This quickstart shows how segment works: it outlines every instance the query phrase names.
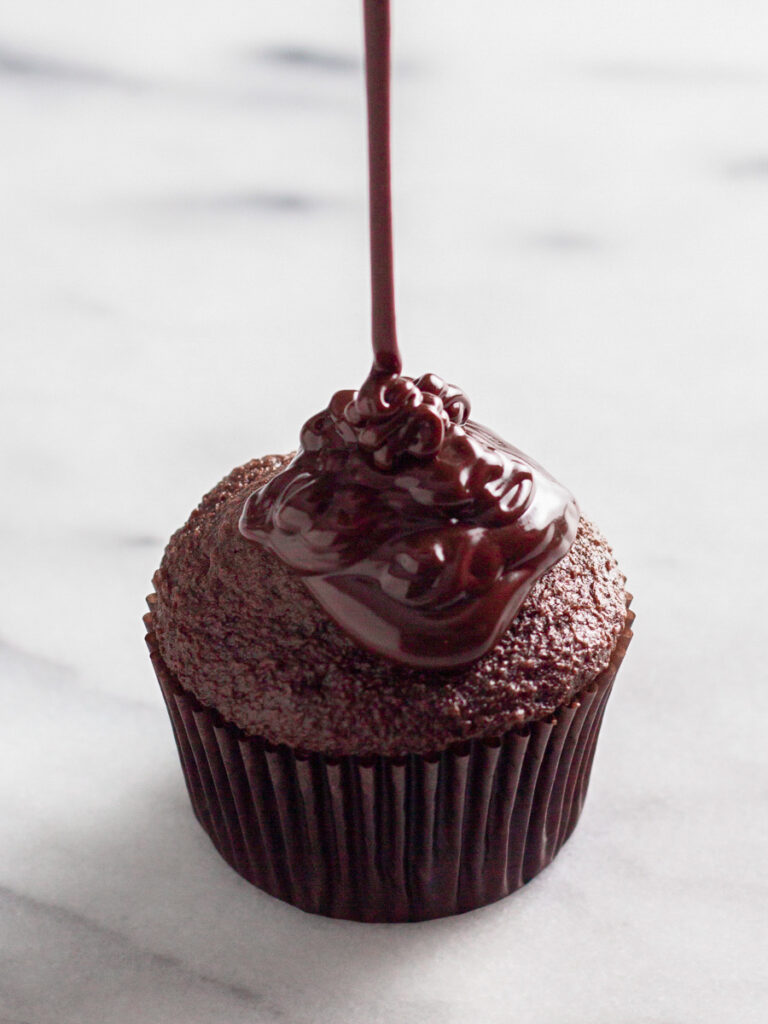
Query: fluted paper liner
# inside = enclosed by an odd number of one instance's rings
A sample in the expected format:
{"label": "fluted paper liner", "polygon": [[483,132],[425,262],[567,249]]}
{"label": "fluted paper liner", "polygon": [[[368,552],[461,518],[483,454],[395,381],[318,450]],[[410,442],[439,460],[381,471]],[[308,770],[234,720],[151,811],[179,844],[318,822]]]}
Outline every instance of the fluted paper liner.
{"label": "fluted paper liner", "polygon": [[471,740],[434,755],[329,757],[316,753],[307,754],[245,734],[180,686],[162,660],[152,628],[152,595],[146,621],[150,654],[167,705],[194,813],[222,856],[243,877],[265,891],[308,912],[361,921],[416,921],[464,912],[502,898],[523,885],[549,864],[575,827],[583,807],[603,712],[617,671],[631,639],[631,610],[608,667],[573,701],[546,718],[493,739]]}

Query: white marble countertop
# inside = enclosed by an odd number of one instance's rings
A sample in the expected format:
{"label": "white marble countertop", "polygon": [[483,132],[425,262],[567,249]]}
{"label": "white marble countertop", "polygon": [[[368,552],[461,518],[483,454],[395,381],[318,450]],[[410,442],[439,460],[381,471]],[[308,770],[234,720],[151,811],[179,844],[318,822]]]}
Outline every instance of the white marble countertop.
{"label": "white marble countertop", "polygon": [[165,712],[142,642],[143,598],[167,537],[215,480],[249,456],[293,447],[299,426],[338,387],[358,384],[368,366],[365,162],[358,2],[292,0],[280,4],[7,0],[0,16],[0,259],[2,344],[0,383],[0,1018],[1,1024],[600,1024],[760,1024],[768,1018],[766,907],[766,431],[768,188],[768,8],[758,0],[684,0],[445,6],[430,0],[397,3],[395,144],[399,311],[407,371],[433,370],[467,388],[476,417],[536,456],[571,488],[614,545],[636,596],[637,634],[609,708],[582,823],[553,866],[509,900],[459,918],[412,926],[364,926],[309,917],[250,888],[220,860],[189,809]]}

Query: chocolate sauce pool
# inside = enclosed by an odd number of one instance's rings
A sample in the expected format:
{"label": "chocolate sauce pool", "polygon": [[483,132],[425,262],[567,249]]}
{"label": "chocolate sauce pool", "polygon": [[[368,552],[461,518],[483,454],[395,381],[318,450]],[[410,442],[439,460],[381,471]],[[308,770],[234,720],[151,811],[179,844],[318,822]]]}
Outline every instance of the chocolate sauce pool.
{"label": "chocolate sauce pool", "polygon": [[395,323],[389,139],[390,63],[389,0],[364,0],[369,153],[373,368],[359,391],[337,391],[327,408],[304,424],[296,457],[288,467],[247,499],[239,524],[242,535],[267,547],[298,574],[330,616],[362,646],[400,663],[430,669],[453,669],[465,666],[489,650],[511,622],[535,581],[570,549],[580,516],[574,497],[530,458],[469,418],[470,405],[463,392],[430,373],[415,380],[403,376]]}

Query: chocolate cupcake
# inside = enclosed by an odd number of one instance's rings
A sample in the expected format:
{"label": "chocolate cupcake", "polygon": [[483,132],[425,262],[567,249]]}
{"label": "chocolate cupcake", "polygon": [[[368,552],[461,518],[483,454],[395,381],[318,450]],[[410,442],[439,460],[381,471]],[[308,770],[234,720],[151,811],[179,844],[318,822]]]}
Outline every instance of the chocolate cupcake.
{"label": "chocolate cupcake", "polygon": [[233,471],[207,495],[166,548],[146,618],[151,656],[167,704],[194,812],[221,854],[242,876],[269,893],[307,911],[366,921],[414,921],[458,913],[492,902],[520,887],[549,863],[573,830],[582,809],[605,704],[631,635],[630,602],[612,552],[567,490],[529,457],[470,419],[467,397],[434,375],[405,378],[395,333],[389,171],[388,0],[364,0],[369,122],[374,365],[359,391],[341,391],[303,427],[297,454],[258,459]]}
{"label": "chocolate cupcake", "polygon": [[[289,566],[263,542],[252,541],[257,507],[295,524],[296,502],[308,508],[306,489],[290,496],[291,485],[317,459],[307,432],[316,437],[318,417],[307,423],[299,456],[269,456],[235,470],[211,491],[171,541],[155,578],[148,621],[151,656],[169,709],[193,808],[220,853],[243,877],[276,896],[311,912],[369,921],[417,920],[470,910],[514,891],[547,865],[573,830],[582,808],[604,706],[632,631],[624,580],[604,539],[581,517],[565,553],[532,584],[506,628],[479,657],[469,642],[469,663],[432,669],[418,663],[419,652],[400,661],[367,648],[331,617],[307,586],[307,574]],[[345,466],[356,479],[369,454],[350,443]],[[355,395],[331,402],[354,420]],[[388,469],[376,469],[369,461],[371,475],[390,481]],[[348,484],[338,468],[334,480],[342,493]],[[451,634],[449,648],[453,658],[462,647]],[[306,516],[310,534],[318,517]],[[385,633],[373,623],[372,636]]]}

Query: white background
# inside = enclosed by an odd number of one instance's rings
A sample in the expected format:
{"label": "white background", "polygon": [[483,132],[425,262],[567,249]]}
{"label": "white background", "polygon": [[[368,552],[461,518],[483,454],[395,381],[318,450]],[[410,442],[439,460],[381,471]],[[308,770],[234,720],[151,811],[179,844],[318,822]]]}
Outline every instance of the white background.
{"label": "white background", "polygon": [[408,373],[437,372],[468,390],[476,418],[531,453],[567,484],[613,544],[636,598],[637,632],[608,711],[583,821],[551,869],[509,900],[460,918],[414,926],[367,926],[313,919],[250,888],[221,861],[191,815],[158,687],[142,645],[142,602],[166,539],[215,480],[248,457],[294,447],[300,425],[338,389],[360,383],[369,363],[364,119],[360,12],[354,0],[188,3],[171,0],[5,0],[0,22],[0,1022],[32,1024],[390,1024],[712,1024],[765,1021],[766,877],[766,335],[768,328],[768,8],[759,0],[540,1],[535,4],[396,2],[394,149],[399,326]]}

